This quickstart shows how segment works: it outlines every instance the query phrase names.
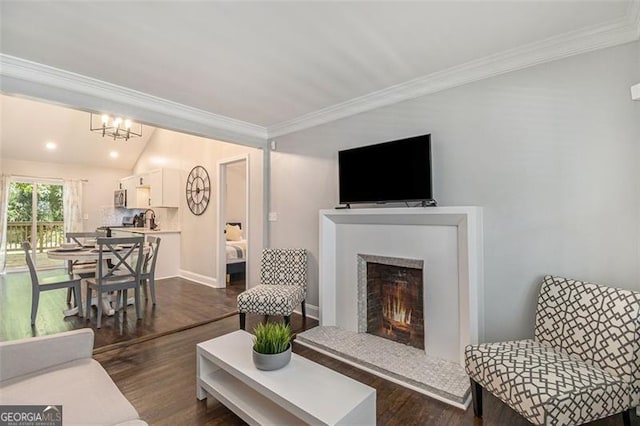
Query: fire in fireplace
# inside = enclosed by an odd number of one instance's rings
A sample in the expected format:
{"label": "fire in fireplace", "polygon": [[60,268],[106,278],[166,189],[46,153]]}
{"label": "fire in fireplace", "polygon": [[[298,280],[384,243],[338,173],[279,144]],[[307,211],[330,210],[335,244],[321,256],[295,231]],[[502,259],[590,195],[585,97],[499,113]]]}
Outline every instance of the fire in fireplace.
{"label": "fire in fireplace", "polygon": [[388,292],[389,287],[387,286],[385,291],[383,290],[384,295],[383,314],[384,319],[394,323],[398,326],[407,327],[411,324],[411,317],[412,311],[405,303],[405,297],[404,297],[408,283],[405,281],[397,281],[394,283],[395,287],[395,291]]}
{"label": "fire in fireplace", "polygon": [[424,350],[424,310],[422,269],[371,262],[367,262],[366,268],[367,272],[367,332],[382,337],[419,348]]}

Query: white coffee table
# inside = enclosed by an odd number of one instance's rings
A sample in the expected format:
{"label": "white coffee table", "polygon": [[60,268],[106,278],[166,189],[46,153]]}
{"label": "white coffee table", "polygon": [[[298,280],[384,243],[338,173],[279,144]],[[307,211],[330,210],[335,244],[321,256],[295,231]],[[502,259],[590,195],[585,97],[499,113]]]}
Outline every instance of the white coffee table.
{"label": "white coffee table", "polygon": [[252,359],[253,336],[245,331],[240,330],[197,344],[197,398],[201,400],[211,395],[249,424],[263,425],[312,424],[335,425],[340,424],[376,425],[376,390],[370,387],[309,360],[294,353],[289,364],[281,369],[273,371],[260,371],[254,365]]}

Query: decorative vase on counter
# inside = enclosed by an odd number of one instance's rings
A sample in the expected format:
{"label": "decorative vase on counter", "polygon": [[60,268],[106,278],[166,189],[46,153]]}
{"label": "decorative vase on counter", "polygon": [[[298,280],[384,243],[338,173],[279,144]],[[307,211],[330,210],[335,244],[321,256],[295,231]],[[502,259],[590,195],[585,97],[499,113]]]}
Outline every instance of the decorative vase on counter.
{"label": "decorative vase on counter", "polygon": [[285,366],[290,362],[291,356],[291,331],[289,326],[282,323],[274,323],[268,322],[264,324],[258,324],[254,329],[253,361],[256,368],[267,371],[276,370]]}

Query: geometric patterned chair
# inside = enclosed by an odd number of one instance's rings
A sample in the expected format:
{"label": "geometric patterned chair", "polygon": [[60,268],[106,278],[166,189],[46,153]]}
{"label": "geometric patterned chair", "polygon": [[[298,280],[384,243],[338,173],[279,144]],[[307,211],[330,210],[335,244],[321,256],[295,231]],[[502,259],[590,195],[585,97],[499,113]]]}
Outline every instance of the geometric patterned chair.
{"label": "geometric patterned chair", "polygon": [[245,330],[246,313],[253,313],[265,315],[283,315],[286,324],[290,324],[290,316],[295,308],[301,304],[303,318],[306,319],[306,312],[305,305],[307,282],[307,254],[305,249],[289,248],[267,248],[262,251],[260,270],[260,284],[241,293],[237,296],[238,309],[240,316],[240,328]]}
{"label": "geometric patterned chair", "polygon": [[537,303],[534,339],[472,345],[465,347],[465,369],[471,380],[474,414],[482,418],[482,388],[486,389],[535,425],[575,425],[622,413],[625,426],[630,425],[631,408],[640,405],[640,292],[626,290],[552,276],[546,276],[543,281]]}

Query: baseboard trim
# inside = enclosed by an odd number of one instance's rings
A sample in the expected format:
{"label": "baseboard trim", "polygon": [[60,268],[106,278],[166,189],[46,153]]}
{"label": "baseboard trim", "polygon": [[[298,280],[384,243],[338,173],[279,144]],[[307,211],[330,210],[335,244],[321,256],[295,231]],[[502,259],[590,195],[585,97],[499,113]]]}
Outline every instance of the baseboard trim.
{"label": "baseboard trim", "polygon": [[220,285],[215,278],[212,278],[204,275],[198,274],[190,271],[179,269],[179,277],[195,282],[199,284],[204,285],[215,288],[224,288],[227,284]]}
{"label": "baseboard trim", "polygon": [[[316,320],[319,320],[319,307],[315,305],[312,305],[307,303],[306,306],[306,316]],[[297,310],[292,311],[302,316],[301,308]]]}
{"label": "baseboard trim", "polygon": [[167,279],[171,278],[180,277],[180,275],[178,274],[172,274],[174,275],[164,276],[156,276],[155,279],[158,280]]}

